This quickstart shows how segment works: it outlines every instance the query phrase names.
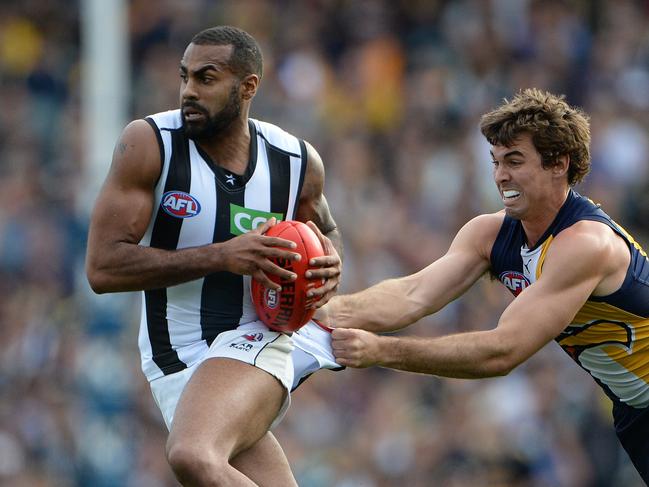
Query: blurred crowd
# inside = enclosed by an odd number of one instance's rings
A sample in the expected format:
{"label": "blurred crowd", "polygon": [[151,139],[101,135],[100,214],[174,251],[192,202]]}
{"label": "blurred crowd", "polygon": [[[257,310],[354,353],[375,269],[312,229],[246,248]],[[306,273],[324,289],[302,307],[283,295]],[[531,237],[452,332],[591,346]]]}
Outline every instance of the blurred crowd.
{"label": "blurred crowd", "polygon": [[[232,24],[246,29],[262,44],[266,70],[250,115],[277,124],[312,143],[326,162],[326,195],[344,237],[345,259],[342,292],[352,292],[391,276],[413,273],[443,253],[461,224],[478,213],[500,209],[487,147],[477,128],[480,115],[526,86],[564,93],[571,104],[582,106],[591,116],[593,169],[578,190],[601,204],[646,247],[649,243],[649,3],[645,0],[133,0],[128,2],[131,64],[130,115],[134,118],[177,107],[179,57],[195,32],[215,24]],[[129,294],[93,296],[82,271],[89,211],[78,204],[84,176],[83,139],[80,123],[81,31],[78,1],[3,0],[0,10],[0,404],[0,487],[164,487],[176,485],[164,458],[165,429],[140,370],[137,343],[139,296]],[[276,430],[302,487],[497,486],[635,487],[642,484],[614,437],[609,403],[592,380],[552,343],[530,361],[504,378],[476,381],[448,380],[376,369],[317,373],[296,391],[288,415]],[[465,297],[405,332],[428,336],[493,327],[509,298],[505,289],[485,280]]]}

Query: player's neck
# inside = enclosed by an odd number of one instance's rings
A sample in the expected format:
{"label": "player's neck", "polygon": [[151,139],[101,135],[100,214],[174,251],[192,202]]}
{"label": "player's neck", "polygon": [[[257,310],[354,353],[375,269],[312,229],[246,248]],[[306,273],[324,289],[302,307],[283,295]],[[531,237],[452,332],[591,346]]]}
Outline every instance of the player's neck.
{"label": "player's neck", "polygon": [[531,248],[535,246],[554,220],[556,213],[549,215],[545,215],[545,218],[534,220],[522,220],[522,224],[525,234],[528,248]]}
{"label": "player's neck", "polygon": [[565,192],[559,193],[554,197],[547,200],[543,208],[537,208],[533,214],[521,219],[521,222],[526,236],[528,248],[533,248],[554,221],[557,215],[565,203],[569,192],[569,187]]}
{"label": "player's neck", "polygon": [[201,140],[196,142],[199,147],[211,158],[212,162],[221,166],[236,174],[243,174],[247,167],[249,161],[250,147],[250,134],[247,117],[241,117],[233,122],[227,130],[208,140]]}

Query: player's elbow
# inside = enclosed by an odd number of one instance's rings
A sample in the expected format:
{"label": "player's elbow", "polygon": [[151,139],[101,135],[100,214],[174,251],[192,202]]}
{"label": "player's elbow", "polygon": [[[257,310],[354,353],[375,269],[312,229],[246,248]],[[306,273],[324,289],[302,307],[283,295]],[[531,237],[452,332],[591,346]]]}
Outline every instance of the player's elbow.
{"label": "player's elbow", "polygon": [[510,373],[516,368],[519,363],[512,359],[512,357],[506,356],[502,356],[500,357],[494,358],[488,361],[485,367],[485,377],[501,377],[506,376]]}
{"label": "player's elbow", "polygon": [[91,259],[87,259],[86,264],[86,277],[91,288],[96,294],[104,294],[113,291],[109,273],[102,269],[102,267],[95,261]]}
{"label": "player's elbow", "polygon": [[102,273],[95,270],[86,269],[86,276],[89,284],[92,290],[97,294],[101,294],[109,292],[108,280],[102,274]]}
{"label": "player's elbow", "polygon": [[521,354],[519,345],[514,341],[510,340],[506,337],[501,336],[495,329],[492,333],[493,343],[490,354],[484,362],[484,371],[486,377],[496,377],[505,376],[512,372],[514,369],[524,361],[526,357]]}

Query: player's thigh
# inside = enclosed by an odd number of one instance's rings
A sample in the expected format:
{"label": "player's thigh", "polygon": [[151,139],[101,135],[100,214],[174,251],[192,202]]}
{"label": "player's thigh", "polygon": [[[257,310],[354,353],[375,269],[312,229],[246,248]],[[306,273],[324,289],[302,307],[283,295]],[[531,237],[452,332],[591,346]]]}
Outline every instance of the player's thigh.
{"label": "player's thigh", "polygon": [[292,472],[287,458],[282,448],[279,443],[271,432],[267,432],[260,440],[251,447],[241,452],[234,458],[230,462],[232,466],[244,474],[254,482],[261,487],[273,487],[277,486],[286,487],[297,487],[297,483]]}
{"label": "player's thigh", "polygon": [[228,458],[244,449],[249,448],[263,436],[279,412],[286,390],[277,379],[265,371],[243,362],[228,358],[210,358],[201,364],[192,376],[184,390],[177,406],[168,442],[168,448],[180,444],[184,447],[190,445],[198,450],[206,448]]}

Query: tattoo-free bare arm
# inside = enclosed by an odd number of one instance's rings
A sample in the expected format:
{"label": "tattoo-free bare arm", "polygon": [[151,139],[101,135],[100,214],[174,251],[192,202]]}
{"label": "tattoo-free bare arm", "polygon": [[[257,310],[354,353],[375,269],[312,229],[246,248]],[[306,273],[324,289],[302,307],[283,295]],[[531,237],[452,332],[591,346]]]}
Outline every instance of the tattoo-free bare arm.
{"label": "tattoo-free bare arm", "polygon": [[605,263],[611,260],[610,246],[603,244],[597,236],[574,232],[562,233],[555,239],[548,252],[541,277],[518,296],[503,313],[496,328],[492,330],[452,335],[431,339],[378,336],[362,330],[346,329],[334,329],[333,342],[334,352],[340,364],[358,367],[376,365],[408,371],[458,378],[477,378],[504,375],[526,360],[559,334],[571,321],[608,272]]}
{"label": "tattoo-free bare arm", "polygon": [[502,214],[476,216],[459,231],[446,254],[419,272],[405,277],[387,280],[355,294],[335,296],[322,310],[328,314],[322,318],[333,327],[359,328],[376,332],[385,332],[398,330],[415,322],[425,316],[434,313],[461,295],[488,270],[491,245],[502,223]]}

